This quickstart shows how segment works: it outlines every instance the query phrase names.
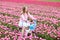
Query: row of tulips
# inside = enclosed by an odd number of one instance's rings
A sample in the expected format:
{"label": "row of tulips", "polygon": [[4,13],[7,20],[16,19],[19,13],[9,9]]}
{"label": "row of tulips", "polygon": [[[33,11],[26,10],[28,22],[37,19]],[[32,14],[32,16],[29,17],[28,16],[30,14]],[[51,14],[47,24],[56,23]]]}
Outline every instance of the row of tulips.
{"label": "row of tulips", "polygon": [[[16,3],[6,2],[2,3],[4,2],[0,2],[0,40],[60,40],[60,30],[59,32],[60,28],[60,12],[59,8],[55,7],[48,6],[36,5],[31,4],[31,5],[26,4],[27,7],[28,5],[28,9],[31,13],[32,15],[33,13],[34,17],[36,17],[38,19],[37,23],[37,27],[35,31],[35,33],[33,33],[29,36],[24,35],[26,36],[23,38],[21,36],[21,30],[19,28],[18,24],[21,10],[24,4],[22,3]],[[1,32],[1,30],[2,30],[2,31]],[[33,37],[33,35],[34,35],[34,36]]]}

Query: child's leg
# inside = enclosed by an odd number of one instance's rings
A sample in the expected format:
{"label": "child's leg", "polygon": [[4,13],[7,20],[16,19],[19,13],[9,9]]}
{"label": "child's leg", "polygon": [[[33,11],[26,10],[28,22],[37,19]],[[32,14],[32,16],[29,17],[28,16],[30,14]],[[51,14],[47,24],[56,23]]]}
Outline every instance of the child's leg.
{"label": "child's leg", "polygon": [[26,29],[26,35],[29,35],[27,36],[31,35],[31,32],[29,28],[27,31]]}
{"label": "child's leg", "polygon": [[24,32],[25,28],[24,26],[22,29],[22,36],[24,36]]}

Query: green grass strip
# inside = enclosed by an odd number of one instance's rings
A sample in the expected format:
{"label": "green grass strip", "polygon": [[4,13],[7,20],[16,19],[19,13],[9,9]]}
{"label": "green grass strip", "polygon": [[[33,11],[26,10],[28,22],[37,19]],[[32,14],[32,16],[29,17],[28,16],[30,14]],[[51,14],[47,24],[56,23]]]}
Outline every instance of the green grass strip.
{"label": "green grass strip", "polygon": [[46,0],[44,1],[51,2],[60,2],[60,0]]}
{"label": "green grass strip", "polygon": [[3,25],[7,27],[7,28],[11,28],[13,31],[14,29],[18,30],[18,27],[15,26],[11,24],[5,23],[0,21],[1,25]]}
{"label": "green grass strip", "polygon": [[56,40],[56,39],[49,36],[50,35],[42,34],[37,34],[37,36],[43,38],[47,40]]}
{"label": "green grass strip", "polygon": [[15,18],[20,18],[17,16],[6,13],[4,13],[0,12],[0,14],[3,14],[3,16],[11,16]]}

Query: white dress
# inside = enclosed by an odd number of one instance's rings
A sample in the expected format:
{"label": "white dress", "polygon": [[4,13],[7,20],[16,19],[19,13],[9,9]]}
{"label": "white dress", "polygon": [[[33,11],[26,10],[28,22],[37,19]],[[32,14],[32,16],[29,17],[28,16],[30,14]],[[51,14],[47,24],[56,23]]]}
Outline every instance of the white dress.
{"label": "white dress", "polygon": [[[28,22],[26,15],[27,16],[26,14],[25,16],[22,14],[18,25],[21,27],[26,27],[30,26],[29,20]],[[25,19],[27,21],[22,20]]]}

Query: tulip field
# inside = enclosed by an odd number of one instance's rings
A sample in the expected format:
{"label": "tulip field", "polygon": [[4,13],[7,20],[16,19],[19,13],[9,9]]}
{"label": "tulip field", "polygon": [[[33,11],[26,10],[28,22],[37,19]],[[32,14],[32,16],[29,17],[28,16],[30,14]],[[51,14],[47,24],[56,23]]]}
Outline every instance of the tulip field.
{"label": "tulip field", "polygon": [[[0,2],[0,40],[60,40],[60,7],[47,6],[43,5],[27,4],[21,3],[5,2]],[[21,14],[20,14],[23,6],[26,5],[27,6],[30,13],[36,18],[37,18],[37,26],[35,31],[34,32],[36,33],[31,33],[31,35],[30,36],[26,36],[23,38],[22,39],[21,30],[18,25],[20,17]],[[24,35],[25,35],[25,34],[24,33]]]}

